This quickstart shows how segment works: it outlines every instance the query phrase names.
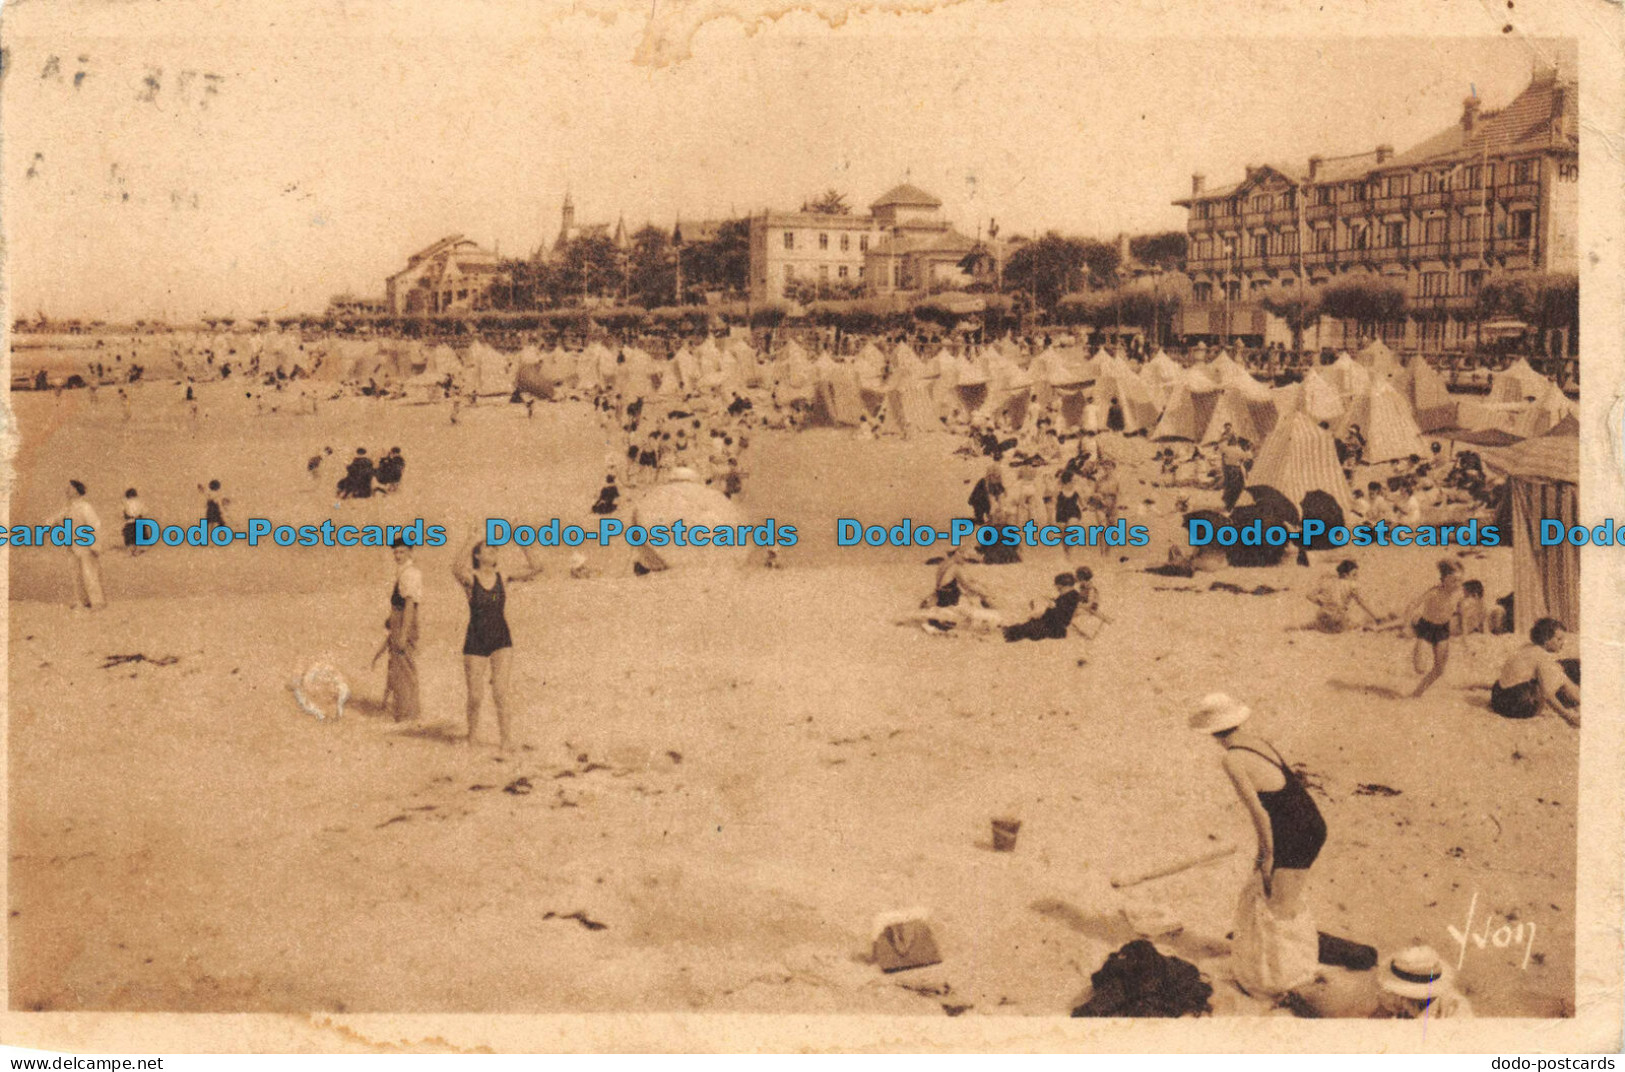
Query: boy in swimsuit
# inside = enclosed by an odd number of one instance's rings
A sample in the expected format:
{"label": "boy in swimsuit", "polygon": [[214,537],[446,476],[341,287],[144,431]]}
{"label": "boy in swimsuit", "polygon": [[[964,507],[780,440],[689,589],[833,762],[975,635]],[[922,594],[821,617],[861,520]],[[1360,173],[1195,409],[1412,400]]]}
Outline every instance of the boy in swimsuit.
{"label": "boy in swimsuit", "polygon": [[1412,698],[1419,698],[1443,675],[1448,659],[1453,626],[1460,626],[1462,591],[1462,565],[1455,560],[1445,559],[1438,563],[1440,582],[1425,592],[1411,608],[1405,618],[1411,625],[1416,641],[1413,651],[1413,665],[1417,673],[1424,674],[1412,694]]}
{"label": "boy in swimsuit", "polygon": [[1373,625],[1382,620],[1365,602],[1357,586],[1358,565],[1353,559],[1345,559],[1337,566],[1335,579],[1329,579],[1311,593],[1309,599],[1319,608],[1313,628],[1326,633],[1342,633],[1350,627],[1350,605],[1358,606],[1368,617]]}

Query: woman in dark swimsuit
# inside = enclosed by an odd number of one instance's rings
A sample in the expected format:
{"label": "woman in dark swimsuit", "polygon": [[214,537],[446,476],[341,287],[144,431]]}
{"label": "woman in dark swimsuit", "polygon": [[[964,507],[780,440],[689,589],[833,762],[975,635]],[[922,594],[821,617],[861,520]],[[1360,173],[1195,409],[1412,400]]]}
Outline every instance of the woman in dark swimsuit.
{"label": "woman in dark swimsuit", "polygon": [[[467,744],[474,744],[487,680],[496,707],[500,749],[507,752],[511,744],[511,724],[507,703],[512,651],[512,641],[505,615],[506,583],[498,567],[496,552],[471,533],[467,544],[454,561],[453,572],[468,598],[470,614],[463,650],[467,692],[466,711],[468,727]],[[518,583],[530,580],[540,572],[540,567],[530,564],[527,572],[506,577],[506,582]]]}
{"label": "woman in dark swimsuit", "polygon": [[1273,911],[1279,918],[1292,918],[1301,910],[1304,882],[1327,837],[1326,823],[1303,781],[1266,739],[1238,729],[1251,716],[1248,708],[1222,693],[1204,698],[1190,725],[1212,734],[1225,751],[1223,766],[1252,819],[1259,842],[1256,864]]}

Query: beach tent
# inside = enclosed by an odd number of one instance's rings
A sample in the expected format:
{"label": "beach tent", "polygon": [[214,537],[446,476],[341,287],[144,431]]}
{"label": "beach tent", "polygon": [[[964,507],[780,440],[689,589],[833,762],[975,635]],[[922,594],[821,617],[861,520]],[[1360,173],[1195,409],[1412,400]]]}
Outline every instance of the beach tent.
{"label": "beach tent", "polygon": [[1355,397],[1343,416],[1337,430],[1340,436],[1351,425],[1358,423],[1365,437],[1364,463],[1377,463],[1407,458],[1412,455],[1427,456],[1428,450],[1406,399],[1384,379],[1372,382],[1365,392]]}
{"label": "beach tent", "polygon": [[1143,371],[1163,383],[1170,385],[1178,380],[1183,370],[1164,350],[1159,349],[1151,360],[1147,362]]}
{"label": "beach tent", "polygon": [[841,426],[854,426],[868,412],[861,395],[856,371],[852,366],[835,363],[828,354],[822,354],[813,365],[815,385],[811,423]]}
{"label": "beach tent", "polygon": [[1361,395],[1367,392],[1372,382],[1372,376],[1368,369],[1357,362],[1346,353],[1340,353],[1333,364],[1325,368],[1324,373],[1330,381],[1346,399]]}
{"label": "beach tent", "polygon": [[917,381],[887,388],[885,410],[888,422],[909,433],[929,430],[940,426],[936,406],[927,387]]}
{"label": "beach tent", "polygon": [[1251,380],[1251,375],[1226,352],[1222,352],[1205,366],[1204,370],[1209,379],[1219,386],[1229,386],[1243,378]]}
{"label": "beach tent", "polygon": [[687,346],[683,345],[679,348],[667,367],[674,371],[681,390],[685,393],[693,393],[699,389],[700,373],[698,361]]}
{"label": "beach tent", "polygon": [[1234,435],[1255,444],[1261,444],[1277,422],[1276,406],[1268,388],[1247,377],[1252,388],[1235,381],[1220,391],[1201,439],[1203,443],[1217,442],[1222,436],[1225,425],[1230,425]]}
{"label": "beach tent", "polygon": [[1310,491],[1321,491],[1330,495],[1346,513],[1352,511],[1352,496],[1337,455],[1334,438],[1313,417],[1301,410],[1282,418],[1260,449],[1248,477],[1248,483],[1276,488],[1293,504],[1300,504]]}
{"label": "beach tent", "polygon": [[989,408],[1004,416],[1010,427],[1019,428],[1024,423],[1031,400],[1032,379],[1026,370],[1022,369],[1014,360],[1006,357],[996,357],[988,360],[987,396]]}
{"label": "beach tent", "polygon": [[1222,392],[1216,388],[1196,389],[1182,383],[1174,388],[1151,437],[1157,440],[1180,439],[1198,442],[1206,429]]}
{"label": "beach tent", "polygon": [[1357,361],[1363,365],[1375,375],[1383,375],[1392,369],[1402,367],[1396,354],[1384,343],[1379,339],[1374,339],[1363,347],[1355,356]]}
{"label": "beach tent", "polygon": [[1346,407],[1344,400],[1335,384],[1319,369],[1311,368],[1304,374],[1298,408],[1317,421],[1338,421]]}
{"label": "beach tent", "polygon": [[1454,404],[1448,392],[1444,378],[1423,358],[1419,356],[1414,359],[1409,371],[1409,398],[1419,426],[1425,432],[1444,426],[1454,419]]}
{"label": "beach tent", "polygon": [[1504,449],[1484,449],[1479,453],[1487,467],[1507,474],[1512,534],[1515,633],[1525,634],[1537,619],[1549,616],[1563,622],[1567,630],[1577,630],[1580,624],[1580,548],[1566,541],[1550,546],[1541,546],[1539,524],[1544,519],[1560,520],[1566,529],[1579,523],[1577,505],[1579,474],[1578,435],[1544,435]]}
{"label": "beach tent", "polygon": [[1122,416],[1122,433],[1129,434],[1152,429],[1158,421],[1161,410],[1150,389],[1139,374],[1125,363],[1120,363],[1098,383],[1098,391],[1109,410],[1114,402]]}
{"label": "beach tent", "polygon": [[507,395],[514,389],[514,375],[509,356],[481,341],[475,341],[470,348],[470,355],[473,366],[475,389],[479,394],[490,395],[498,394]]}
{"label": "beach tent", "polygon": [[[669,481],[650,489],[634,501],[630,513],[630,524],[640,526],[671,525],[679,521],[688,526],[702,525],[711,527],[714,534],[718,527],[746,524],[747,519],[741,510],[721,492],[702,484],[692,469],[678,468],[673,470]],[[717,546],[714,537],[711,545],[666,546],[656,549],[646,545],[635,550],[633,560],[647,570],[682,569],[715,569],[743,565],[750,548]]]}
{"label": "beach tent", "polygon": [[759,386],[762,382],[762,372],[760,356],[755,349],[742,335],[729,340],[726,348],[734,357],[739,374],[747,386]]}
{"label": "beach tent", "polygon": [[1550,381],[1532,368],[1525,359],[1520,358],[1505,370],[1494,373],[1489,400],[1493,403],[1520,403],[1541,397],[1545,385]]}
{"label": "beach tent", "polygon": [[1526,439],[1545,435],[1566,418],[1578,418],[1578,406],[1563,393],[1553,381],[1544,378],[1535,402],[1525,407],[1514,420],[1511,430]]}

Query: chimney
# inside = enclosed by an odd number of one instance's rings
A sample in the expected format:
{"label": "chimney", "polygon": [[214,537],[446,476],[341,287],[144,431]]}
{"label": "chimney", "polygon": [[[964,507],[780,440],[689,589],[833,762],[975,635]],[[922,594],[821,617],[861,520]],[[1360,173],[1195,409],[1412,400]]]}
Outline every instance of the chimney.
{"label": "chimney", "polygon": [[1541,64],[1536,66],[1532,73],[1531,85],[1543,85],[1556,82],[1558,77],[1558,70],[1555,64]]}
{"label": "chimney", "polygon": [[1319,170],[1323,162],[1323,158],[1318,156],[1311,156],[1308,161],[1308,178],[1311,182],[1317,179]]}
{"label": "chimney", "polygon": [[1191,182],[1192,198],[1199,197],[1203,194],[1205,187],[1205,176],[1200,173],[1193,173]]}
{"label": "chimney", "polygon": [[1257,169],[1251,164],[1245,166],[1244,170],[1245,174],[1245,179],[1250,182],[1255,176]]}
{"label": "chimney", "polygon": [[1388,144],[1383,144],[1376,147],[1376,163],[1380,165],[1384,164],[1393,156],[1394,152],[1392,145]]}
{"label": "chimney", "polygon": [[1464,132],[1470,135],[1473,131],[1480,111],[1480,99],[1474,95],[1464,99],[1462,115],[1460,122]]}

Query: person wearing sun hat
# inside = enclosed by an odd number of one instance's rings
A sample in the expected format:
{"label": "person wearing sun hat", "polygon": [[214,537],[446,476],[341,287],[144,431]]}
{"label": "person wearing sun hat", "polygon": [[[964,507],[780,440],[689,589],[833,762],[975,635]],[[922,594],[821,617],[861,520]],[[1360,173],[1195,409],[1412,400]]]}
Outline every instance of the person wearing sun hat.
{"label": "person wearing sun hat", "polygon": [[1281,918],[1294,918],[1301,908],[1304,886],[1308,873],[1327,837],[1327,826],[1301,777],[1265,738],[1242,729],[1252,716],[1251,709],[1223,692],[1204,696],[1189,719],[1190,728],[1209,734],[1225,749],[1223,766],[1253,822],[1258,839],[1257,868],[1272,911]]}
{"label": "person wearing sun hat", "polygon": [[1401,951],[1387,960],[1382,967],[1378,985],[1383,993],[1379,1017],[1404,1019],[1437,1018],[1467,1019],[1475,1017],[1470,1002],[1455,989],[1453,972],[1434,949],[1426,946],[1414,946]]}

